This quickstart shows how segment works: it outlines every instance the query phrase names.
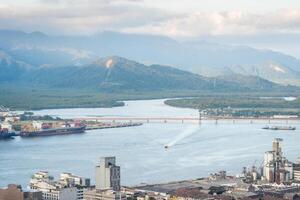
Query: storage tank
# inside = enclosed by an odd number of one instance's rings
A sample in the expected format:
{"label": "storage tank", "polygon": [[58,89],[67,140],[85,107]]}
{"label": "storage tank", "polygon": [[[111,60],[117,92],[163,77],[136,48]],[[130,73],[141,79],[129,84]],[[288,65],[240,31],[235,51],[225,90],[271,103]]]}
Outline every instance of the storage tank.
{"label": "storage tank", "polygon": [[264,175],[267,181],[271,183],[274,182],[274,165],[272,165],[268,164],[268,165],[264,167]]}
{"label": "storage tank", "polygon": [[285,171],[288,173],[286,178],[289,180],[293,179],[294,178],[293,175],[293,163],[287,162],[285,162],[284,167]]}
{"label": "storage tank", "polygon": [[275,159],[274,151],[267,151],[266,153],[265,151],[264,160],[264,166],[265,166],[274,161]]}
{"label": "storage tank", "polygon": [[287,174],[289,173],[284,170],[280,170],[279,174],[280,180],[276,182],[279,183],[277,184],[288,181],[288,179]]}
{"label": "storage tank", "polygon": [[256,181],[258,177],[258,173],[254,171],[255,172],[252,172],[253,181]]}

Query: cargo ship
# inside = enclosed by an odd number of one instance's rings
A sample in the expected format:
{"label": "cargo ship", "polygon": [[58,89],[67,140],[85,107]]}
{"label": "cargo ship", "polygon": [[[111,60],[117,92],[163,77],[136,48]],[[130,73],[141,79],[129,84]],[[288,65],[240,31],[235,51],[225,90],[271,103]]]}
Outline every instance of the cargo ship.
{"label": "cargo ship", "polygon": [[60,135],[77,134],[84,133],[86,129],[86,126],[82,124],[77,124],[77,123],[73,126],[72,126],[69,124],[65,124],[61,127],[52,127],[52,124],[43,124],[39,127],[38,128],[37,123],[34,123],[32,127],[28,128],[28,127],[23,128],[20,133],[20,136],[23,137],[30,137],[49,136]]}
{"label": "cargo ship", "polygon": [[1,129],[0,127],[0,140],[3,139],[9,139],[16,135],[15,132],[11,132],[6,129]]}
{"label": "cargo ship", "polygon": [[10,123],[4,122],[5,123],[1,123],[0,126],[0,140],[3,139],[9,139],[16,135],[12,128],[12,125]]}
{"label": "cargo ship", "polygon": [[264,127],[263,128],[263,129],[270,130],[296,130],[296,127],[286,126],[266,126]]}

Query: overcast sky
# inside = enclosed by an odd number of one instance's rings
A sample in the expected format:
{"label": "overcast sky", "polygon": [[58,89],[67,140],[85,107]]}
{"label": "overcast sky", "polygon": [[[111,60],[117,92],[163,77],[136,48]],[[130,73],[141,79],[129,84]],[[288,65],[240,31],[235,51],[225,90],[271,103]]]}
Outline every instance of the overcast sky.
{"label": "overcast sky", "polygon": [[173,37],[197,37],[203,35],[255,35],[273,33],[300,33],[300,0],[192,0],[0,0],[0,29],[17,29],[29,32],[34,31],[41,31],[50,34],[91,34],[107,30],[134,33],[143,33],[165,35]]}

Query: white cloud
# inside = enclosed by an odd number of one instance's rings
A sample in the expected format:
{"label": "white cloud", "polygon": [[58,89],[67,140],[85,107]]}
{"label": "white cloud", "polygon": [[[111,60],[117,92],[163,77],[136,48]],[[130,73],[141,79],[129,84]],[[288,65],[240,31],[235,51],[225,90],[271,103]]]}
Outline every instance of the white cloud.
{"label": "white cloud", "polygon": [[146,30],[159,34],[163,34],[171,36],[188,36],[233,34],[234,35],[252,34],[269,33],[300,33],[300,9],[286,9],[273,12],[261,14],[256,14],[239,11],[217,12],[198,12],[180,15],[158,23],[147,24],[143,26],[124,29],[125,31],[132,32],[143,32]]}
{"label": "white cloud", "polygon": [[38,30],[53,33],[61,33],[72,34],[76,33],[83,34],[87,34],[99,31],[108,30],[113,30],[117,31],[125,27],[139,26],[147,23],[150,21],[163,20],[167,15],[167,14],[156,9],[142,7],[140,4],[141,0],[118,0],[114,1],[104,0],[57,0],[55,3],[43,0],[39,3],[35,3],[26,5],[22,4],[0,4],[0,28],[7,28],[27,30]]}
{"label": "white cloud", "polygon": [[280,33],[300,32],[300,9],[283,9],[275,11],[262,13],[248,12],[239,10],[235,11],[217,11],[207,12],[203,11],[189,12],[183,9],[182,12],[170,12],[160,9],[151,7],[146,5],[143,0],[40,0],[38,3],[25,4],[17,3],[16,4],[0,3],[0,28],[19,29],[28,31],[39,30],[49,33],[64,34],[87,34],[107,30],[138,33],[162,34],[174,37],[184,36],[184,37],[204,35],[241,34]]}

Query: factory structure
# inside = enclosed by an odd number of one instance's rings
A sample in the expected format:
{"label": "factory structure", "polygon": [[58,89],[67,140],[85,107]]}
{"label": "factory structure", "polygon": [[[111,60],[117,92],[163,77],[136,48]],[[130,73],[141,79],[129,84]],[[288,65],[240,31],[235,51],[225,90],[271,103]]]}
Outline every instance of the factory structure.
{"label": "factory structure", "polygon": [[288,182],[292,180],[293,180],[294,173],[293,166],[294,164],[286,159],[283,155],[282,148],[282,143],[283,139],[277,138],[273,140],[272,145],[272,151],[269,151],[265,152],[264,161],[264,166],[263,170],[264,178],[270,183],[275,183],[279,184],[284,182]]}
{"label": "factory structure", "polygon": [[297,163],[290,162],[283,154],[283,150],[282,146],[283,140],[280,138],[275,138],[272,142],[272,149],[265,152],[263,161],[259,167],[256,167],[254,162],[251,168],[244,168],[243,173],[236,176],[227,175],[226,171],[222,171],[212,174],[208,177],[204,177],[190,180],[179,181],[175,181],[163,184],[145,184],[133,187],[121,187],[121,168],[116,161],[116,157],[101,157],[95,168],[95,184],[91,185],[91,179],[65,172],[60,174],[60,176],[57,180],[46,171],[40,171],[32,175],[29,184],[30,191],[23,191],[21,187],[17,185],[9,185],[6,188],[0,189],[0,200],[127,200],[131,199],[140,200],[196,200],[205,199],[228,200],[237,199],[242,200],[257,199],[291,200],[300,199],[300,158]]}
{"label": "factory structure", "polygon": [[275,138],[272,142],[272,150],[265,152],[263,161],[260,167],[252,166],[250,170],[244,167],[242,175],[245,179],[245,182],[249,183],[253,182],[262,183],[278,184],[291,183],[300,183],[300,157],[296,163],[290,162],[283,154],[282,147],[283,139],[279,138]]}

